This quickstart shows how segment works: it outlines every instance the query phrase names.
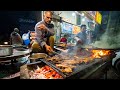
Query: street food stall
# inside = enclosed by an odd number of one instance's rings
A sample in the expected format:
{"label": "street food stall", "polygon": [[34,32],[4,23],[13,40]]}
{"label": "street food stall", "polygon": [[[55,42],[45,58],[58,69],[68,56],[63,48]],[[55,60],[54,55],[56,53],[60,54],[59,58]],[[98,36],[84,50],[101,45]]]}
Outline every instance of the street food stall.
{"label": "street food stall", "polygon": [[[88,45],[81,48],[78,48],[74,45],[69,46],[69,44],[66,45],[65,43],[55,43],[54,49],[55,47],[55,53],[52,54],[54,55],[43,55],[46,57],[38,57],[38,61],[33,62],[22,66],[20,67],[21,77],[19,78],[24,79],[92,79],[100,79],[104,74],[106,77],[104,78],[107,78],[107,73],[108,70],[111,66],[111,62],[112,60],[115,56],[116,49],[104,48],[99,48]],[[63,22],[62,25],[62,31],[63,33],[76,34],[81,31],[79,27],[66,22]],[[96,15],[97,19],[96,20],[100,22],[97,23],[101,24],[101,18],[98,19],[98,18]],[[86,12],[83,12],[89,17],[91,15]],[[94,18],[90,18],[95,20],[95,15],[94,14]],[[100,14],[96,14],[99,15],[100,17]]]}
{"label": "street food stall", "polygon": [[[11,79],[15,78],[24,79],[101,79],[104,75],[104,79],[107,79],[107,74],[108,70],[112,67],[112,59],[116,56],[116,52],[119,51],[119,48],[100,47],[100,46],[99,42],[97,45],[99,46],[98,48],[95,44],[88,44],[80,47],[78,46],[74,46],[77,44],[74,41],[73,37],[81,31],[80,25],[87,24],[88,31],[94,31],[96,25],[100,25],[101,24],[102,16],[99,11],[80,11],[80,15],[73,15],[73,19],[75,22],[72,21],[72,19],[70,23],[68,19],[66,22],[66,20],[58,16],[54,15],[53,19],[55,26],[55,33],[56,37],[55,39],[56,41],[54,45],[54,49],[53,52],[49,53],[33,53],[30,48],[31,45],[27,47],[19,46],[18,47],[10,45],[0,45],[0,79]],[[64,35],[67,34],[68,36],[68,41],[67,43],[59,42],[59,40],[60,36]],[[35,33],[34,31],[30,33],[31,37],[30,36],[31,42],[31,44],[34,40],[35,38]],[[25,62],[21,64],[18,63],[20,59],[26,57],[26,62]],[[79,21],[78,19],[80,26],[78,23],[76,25],[76,21],[77,17],[79,17]],[[98,34],[95,35],[98,36]]]}

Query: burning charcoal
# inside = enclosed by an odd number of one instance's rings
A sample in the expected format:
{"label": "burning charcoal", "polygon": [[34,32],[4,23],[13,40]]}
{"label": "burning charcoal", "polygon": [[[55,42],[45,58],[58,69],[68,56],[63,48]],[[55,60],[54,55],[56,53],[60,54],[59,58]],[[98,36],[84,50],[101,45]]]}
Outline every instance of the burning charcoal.
{"label": "burning charcoal", "polygon": [[55,77],[55,73],[54,75],[51,76],[54,77]]}
{"label": "burning charcoal", "polygon": [[52,72],[52,70],[49,70],[49,72]]}

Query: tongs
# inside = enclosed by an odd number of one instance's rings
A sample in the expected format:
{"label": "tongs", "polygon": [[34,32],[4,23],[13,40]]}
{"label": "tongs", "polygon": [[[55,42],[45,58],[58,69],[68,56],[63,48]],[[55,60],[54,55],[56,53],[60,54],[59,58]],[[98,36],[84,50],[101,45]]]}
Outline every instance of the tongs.
{"label": "tongs", "polygon": [[60,55],[58,52],[52,51],[53,54]]}
{"label": "tongs", "polygon": [[54,51],[50,51],[52,52],[48,55],[52,56],[57,55],[61,57],[60,53]]}

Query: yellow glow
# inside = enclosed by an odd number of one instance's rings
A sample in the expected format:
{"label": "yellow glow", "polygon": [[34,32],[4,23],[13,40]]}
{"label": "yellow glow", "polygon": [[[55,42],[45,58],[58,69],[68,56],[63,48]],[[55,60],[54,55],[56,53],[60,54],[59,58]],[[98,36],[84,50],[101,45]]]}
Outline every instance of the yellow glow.
{"label": "yellow glow", "polygon": [[102,15],[97,11],[96,12],[95,21],[99,24],[101,24],[102,19]]}

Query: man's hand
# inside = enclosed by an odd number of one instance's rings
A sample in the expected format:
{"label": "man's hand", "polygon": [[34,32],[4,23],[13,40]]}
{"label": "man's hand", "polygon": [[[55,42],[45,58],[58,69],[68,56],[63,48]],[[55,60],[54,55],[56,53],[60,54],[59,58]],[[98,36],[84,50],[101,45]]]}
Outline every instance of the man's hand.
{"label": "man's hand", "polygon": [[48,52],[52,52],[53,50],[49,45],[45,45],[46,51]]}
{"label": "man's hand", "polygon": [[37,26],[39,30],[47,30],[47,27],[43,24],[41,24]]}
{"label": "man's hand", "polygon": [[79,41],[78,39],[77,44],[79,44],[83,45],[83,43],[80,39]]}

